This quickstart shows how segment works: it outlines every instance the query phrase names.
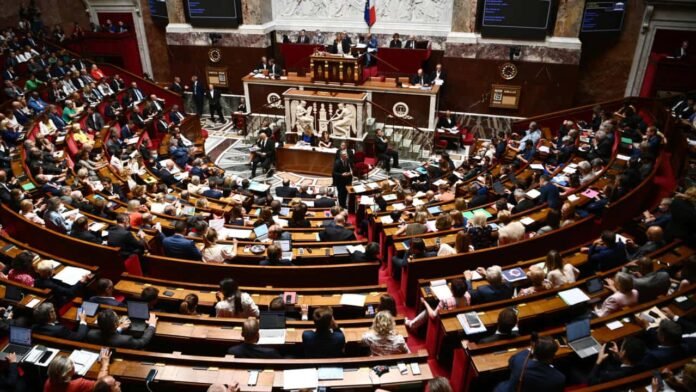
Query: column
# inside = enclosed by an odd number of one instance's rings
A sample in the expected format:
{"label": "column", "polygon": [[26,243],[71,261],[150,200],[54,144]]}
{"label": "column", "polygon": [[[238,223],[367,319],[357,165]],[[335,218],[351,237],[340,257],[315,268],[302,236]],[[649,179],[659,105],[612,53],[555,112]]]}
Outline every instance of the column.
{"label": "column", "polygon": [[559,37],[576,38],[579,36],[585,4],[585,0],[576,0],[572,1],[563,1],[559,2],[553,37]]}
{"label": "column", "polygon": [[260,25],[272,21],[272,2],[268,0],[242,0],[242,10],[243,24],[248,25]]}
{"label": "column", "polygon": [[462,0],[460,1],[455,1],[455,4],[453,8],[452,21],[452,32],[458,32],[471,33],[475,32],[477,9],[477,0]]}
{"label": "column", "polygon": [[175,24],[181,24],[186,23],[186,20],[184,10],[183,0],[166,0],[167,6],[167,11],[169,22]]}

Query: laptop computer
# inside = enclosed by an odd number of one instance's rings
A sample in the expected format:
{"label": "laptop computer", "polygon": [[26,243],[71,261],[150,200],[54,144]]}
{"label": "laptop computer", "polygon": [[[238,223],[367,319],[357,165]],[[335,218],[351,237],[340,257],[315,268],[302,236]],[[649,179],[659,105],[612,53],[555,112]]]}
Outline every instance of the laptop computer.
{"label": "laptop computer", "polygon": [[31,329],[14,326],[9,326],[9,344],[4,347],[0,354],[0,360],[5,360],[5,359],[9,353],[15,353],[17,357],[18,362],[21,362],[24,358],[32,349],[32,344]]}
{"label": "laptop computer", "polygon": [[284,311],[265,311],[260,313],[259,330],[259,336],[260,338],[258,344],[266,344],[270,345],[275,344],[284,344],[286,336],[286,319]]}
{"label": "laptop computer", "polygon": [[265,240],[268,236],[268,227],[266,224],[262,224],[262,225],[255,227],[253,230],[255,234],[257,240]]}
{"label": "laptop computer", "polygon": [[590,318],[585,319],[573,322],[566,325],[566,336],[569,347],[581,358],[585,358],[598,353],[602,346],[592,337],[590,327]]}
{"label": "laptop computer", "polygon": [[146,321],[150,318],[148,305],[146,302],[134,301],[128,301],[127,306],[128,316],[131,322],[130,330],[134,332],[144,332],[147,326]]}
{"label": "laptop computer", "polygon": [[24,295],[20,288],[10,285],[6,285],[4,300],[5,299],[9,301],[17,302],[21,301],[24,296]]}

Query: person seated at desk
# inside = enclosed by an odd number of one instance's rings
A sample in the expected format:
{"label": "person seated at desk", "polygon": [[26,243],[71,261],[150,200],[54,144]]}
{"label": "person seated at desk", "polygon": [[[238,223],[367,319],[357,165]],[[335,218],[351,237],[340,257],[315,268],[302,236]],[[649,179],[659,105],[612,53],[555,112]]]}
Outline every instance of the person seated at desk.
{"label": "person seated at desk", "polygon": [[266,252],[266,259],[262,260],[258,265],[267,266],[293,266],[291,260],[282,259],[282,250],[278,245],[272,244],[267,247]]}
{"label": "person seated at desk", "polygon": [[145,240],[145,234],[141,231],[138,232],[138,237],[137,239],[129,229],[130,225],[130,217],[125,214],[119,214],[116,218],[116,225],[110,228],[107,238],[107,246],[119,247],[119,253],[124,260],[134,254],[142,255],[148,246]]}
{"label": "person seated at desk", "polygon": [[624,272],[630,273],[631,267],[638,267],[637,271],[633,272],[633,287],[638,291],[639,297],[639,302],[643,303],[653,300],[659,296],[667,293],[671,285],[671,278],[669,272],[664,269],[656,269],[657,264],[651,258],[644,256],[635,261],[629,262],[624,268]]}
{"label": "person seated at desk", "polygon": [[474,289],[472,278],[473,272],[469,270],[465,271],[464,275],[467,283],[468,289],[466,296],[470,305],[475,305],[512,298],[513,290],[504,280],[502,274],[502,270],[500,266],[494,265],[484,269],[481,267],[477,268],[476,272],[486,279],[487,283]]}
{"label": "person seated at desk", "polygon": [[[680,324],[674,321],[667,319],[662,319],[657,328],[649,329],[646,333],[647,344],[649,348],[642,360],[640,366],[643,369],[654,369],[684,358],[688,354],[682,344],[682,338],[683,330]],[[644,319],[636,316],[635,321],[644,328],[647,327],[648,322]]]}
{"label": "person seated at desk", "polygon": [[415,36],[411,35],[408,39],[404,44],[403,48],[406,49],[416,49],[417,43]]}
{"label": "person seated at desk", "polygon": [[239,285],[233,278],[225,278],[220,283],[220,290],[216,294],[215,313],[216,317],[259,317],[260,313],[258,306],[254,302],[251,296],[247,293],[240,290]]}
{"label": "person seated at desk", "polygon": [[625,245],[623,241],[617,240],[615,232],[605,230],[599,239],[595,240],[589,248],[584,247],[579,250],[584,253],[588,253],[588,262],[580,266],[581,276],[588,276],[595,272],[608,270],[616,267],[626,262],[627,258]]}
{"label": "person seated at desk", "polygon": [[349,148],[347,142],[344,141],[340,143],[340,147],[337,150],[335,154],[335,158],[336,160],[340,159],[341,155],[345,152],[347,155],[349,163],[352,165],[354,164],[355,150],[351,148]]}
{"label": "person seated at desk", "polygon": [[417,74],[412,77],[410,81],[410,84],[416,86],[426,87],[430,86],[430,81],[427,75],[425,75],[422,68],[417,69]]}
{"label": "person seated at desk", "polygon": [[442,68],[442,64],[438,63],[434,72],[430,75],[430,79],[433,84],[438,85],[444,85],[446,78],[446,73]]}
{"label": "person seated at desk", "polygon": [[298,35],[296,42],[296,43],[301,44],[310,44],[310,38],[306,33],[305,29],[302,29]]}
{"label": "person seated at desk", "polygon": [[269,77],[273,77],[280,76],[282,73],[281,67],[277,64],[276,63],[274,58],[270,58],[268,61],[268,71]]}
{"label": "person seated at desk", "polygon": [[101,236],[89,230],[89,222],[87,218],[83,216],[77,218],[73,224],[70,232],[70,236],[85,241],[97,244],[102,244],[103,241]]}
{"label": "person seated at desk", "polygon": [[452,115],[451,111],[447,110],[449,111],[446,111],[444,116],[440,117],[437,124],[437,128],[446,129],[451,129],[456,127],[457,126],[456,121]]}
{"label": "person seated at desk", "polygon": [[619,349],[615,341],[603,344],[587,380],[588,384],[595,385],[630,376],[641,371],[639,366],[644,357],[646,350],[645,344],[640,338],[629,336],[624,339],[620,349]]}
{"label": "person seated at desk", "polygon": [[381,311],[376,314],[371,327],[369,331],[362,335],[362,343],[369,347],[372,356],[378,356],[409,353],[410,351],[403,336],[395,332],[396,327],[394,319],[389,311]]}
{"label": "person seated at desk", "polygon": [[228,354],[232,355],[236,358],[269,359],[280,359],[282,357],[276,349],[269,347],[264,347],[257,345],[260,338],[259,331],[259,321],[255,318],[252,317],[245,320],[242,327],[242,336],[244,340],[243,343],[234,346],[228,349]]}
{"label": "person seated at desk", "polygon": [[314,208],[329,208],[333,207],[336,203],[335,202],[334,192],[333,188],[321,188],[314,203]]}
{"label": "person seated at desk", "polygon": [[448,298],[445,300],[440,300],[434,310],[431,306],[424,298],[420,299],[426,310],[421,311],[415,318],[410,320],[406,318],[405,323],[406,327],[411,330],[419,328],[427,320],[426,315],[432,319],[437,318],[441,310],[447,310],[462,307],[467,305],[467,300],[464,298],[467,291],[467,285],[465,281],[461,279],[455,279],[450,282],[451,287],[452,297]]}
{"label": "person seated at desk", "polygon": [[79,322],[77,331],[72,331],[59,322],[56,313],[53,303],[45,302],[34,309],[33,314],[34,325],[32,327],[32,332],[43,335],[70,340],[81,341],[85,339],[89,329],[86,320],[86,316],[85,312],[79,312]]}
{"label": "person seated at desk", "polygon": [[427,250],[425,243],[422,238],[415,237],[411,241],[407,253],[402,256],[392,256],[392,275],[395,280],[400,280],[402,269],[406,268],[409,258],[417,259],[437,256],[435,252]]}
{"label": "person seated at desk", "polygon": [[97,323],[99,328],[91,330],[87,333],[86,342],[94,344],[102,344],[110,347],[134,349],[142,349],[148,345],[154,335],[158,319],[154,312],[150,312],[150,316],[147,322],[147,327],[140,338],[136,338],[123,332],[130,327],[131,321],[126,317],[119,318],[116,312],[110,309],[105,309],[100,311],[97,317]]}
{"label": "person seated at desk", "polygon": [[392,48],[402,48],[402,42],[398,33],[394,33],[392,39],[389,44],[389,47]]}
{"label": "person seated at desk", "polygon": [[334,219],[334,225],[329,227],[325,227],[324,230],[319,233],[319,238],[324,242],[356,241],[355,233],[351,230],[345,228],[346,221],[344,215],[337,215]]}
{"label": "person seated at desk", "polygon": [[365,251],[356,251],[351,254],[351,262],[371,262],[376,260],[380,260],[379,255],[380,250],[379,248],[379,244],[375,242],[369,242],[365,247]]}
{"label": "person seated at desk", "polygon": [[623,272],[617,272],[614,279],[606,279],[605,287],[612,291],[614,293],[606,298],[600,307],[596,308],[594,312],[597,317],[603,317],[609,315],[629,306],[635,305],[638,301],[638,291],[634,289],[632,276]]}
{"label": "person seated at desk", "polygon": [[118,301],[113,295],[113,288],[114,290],[113,282],[109,279],[105,278],[101,278],[97,280],[96,287],[96,294],[88,299],[89,303],[90,302],[112,306],[123,307],[127,306],[122,302]]}
{"label": "person seated at desk", "polygon": [[41,289],[50,289],[54,298],[54,302],[59,306],[78,296],[88,281],[94,277],[89,272],[82,276],[78,282],[72,285],[66,284],[58,280],[53,277],[53,264],[47,260],[40,260],[35,266],[37,276],[34,283],[34,287]]}
{"label": "person seated at desk", "polygon": [[510,371],[510,379],[500,383],[495,387],[494,392],[510,392],[517,391],[522,392],[545,391],[564,391],[566,376],[561,372],[552,366],[552,362],[559,347],[555,340],[551,337],[545,336],[533,339],[530,349],[525,349],[520,351],[511,357],[508,362]]}
{"label": "person seated at desk", "polygon": [[260,133],[258,142],[256,144],[257,150],[254,155],[254,158],[252,162],[251,177],[256,177],[256,170],[257,166],[261,166],[263,170],[267,170],[269,174],[273,174],[271,170],[269,170],[274,158],[275,154],[275,144],[272,140],[268,139],[268,136],[264,133]]}
{"label": "person seated at desk", "polygon": [[33,263],[35,260],[39,261],[39,256],[29,251],[25,250],[16,255],[13,259],[11,264],[11,268],[7,274],[8,276],[2,275],[2,277],[14,282],[16,282],[29,287],[34,287],[35,279],[33,275]]}
{"label": "person seated at desk", "polygon": [[517,325],[518,321],[517,311],[511,307],[507,307],[499,312],[496,324],[497,326],[496,332],[492,335],[487,336],[481,339],[476,343],[480,344],[491,343],[504,340],[515,338],[519,336],[518,332],[514,330]]}
{"label": "person seated at desk", "polygon": [[226,261],[231,260],[236,257],[238,244],[237,239],[234,239],[232,248],[231,248],[217,244],[218,236],[217,230],[210,228],[205,232],[204,241],[204,247],[202,253],[202,261],[206,263],[222,263]]}
{"label": "person seated at desk", "polygon": [[175,258],[191,260],[201,260],[202,256],[199,250],[196,246],[193,240],[187,239],[185,236],[187,226],[185,221],[180,220],[175,222],[174,229],[175,233],[171,236],[163,239],[162,245],[165,256]]}
{"label": "person seated at desk", "polygon": [[327,131],[323,131],[319,140],[318,141],[318,146],[324,148],[331,148],[333,145],[328,132]]}
{"label": "person seated at desk", "polygon": [[275,192],[277,197],[288,198],[292,198],[297,196],[297,188],[293,187],[290,186],[290,181],[286,179],[284,179],[282,183],[282,186],[276,187]]}
{"label": "person seated at desk", "polygon": [[318,145],[317,144],[317,140],[316,137],[313,132],[312,128],[310,126],[306,126],[303,130],[302,134],[300,136],[298,141],[301,142],[314,146]]}
{"label": "person seated at desk", "polygon": [[345,342],[345,336],[334,320],[332,308],[328,307],[317,307],[313,313],[313,319],[315,327],[315,331],[304,331],[302,335],[302,344],[304,356],[308,358],[329,358],[342,357],[344,352]]}
{"label": "person seated at desk", "polygon": [[292,215],[289,220],[288,225],[289,228],[311,228],[311,222],[306,218],[307,210],[307,205],[303,203],[294,206],[292,210]]}
{"label": "person seated at desk", "polygon": [[148,304],[148,309],[152,312],[156,311],[160,312],[165,310],[158,306],[160,290],[155,287],[148,286],[142,289],[139,300]]}
{"label": "person seated at desk", "polygon": [[[80,377],[74,378],[75,372],[75,366],[72,360],[66,355],[57,355],[48,366],[47,373],[48,378],[45,382],[43,392],[91,392],[95,390],[95,386],[97,382]],[[99,357],[100,369],[96,377],[99,380],[108,377],[109,365],[111,355],[111,351],[107,348],[102,348]]]}

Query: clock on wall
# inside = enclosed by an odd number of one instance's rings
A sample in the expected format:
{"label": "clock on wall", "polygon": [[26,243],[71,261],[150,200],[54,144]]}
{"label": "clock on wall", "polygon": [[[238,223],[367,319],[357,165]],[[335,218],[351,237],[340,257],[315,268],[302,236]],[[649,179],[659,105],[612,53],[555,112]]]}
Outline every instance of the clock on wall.
{"label": "clock on wall", "polygon": [[508,62],[503,64],[500,67],[500,76],[505,80],[510,80],[514,79],[517,75],[518,73],[518,69],[516,65],[512,63]]}
{"label": "clock on wall", "polygon": [[221,61],[222,57],[222,54],[219,48],[213,48],[208,51],[208,56],[209,60],[213,63],[217,63]]}

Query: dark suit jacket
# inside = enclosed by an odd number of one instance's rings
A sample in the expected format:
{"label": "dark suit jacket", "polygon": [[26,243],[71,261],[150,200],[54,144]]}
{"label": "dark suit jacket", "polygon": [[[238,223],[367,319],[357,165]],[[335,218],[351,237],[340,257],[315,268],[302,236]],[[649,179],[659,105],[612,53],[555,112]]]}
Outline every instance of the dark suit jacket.
{"label": "dark suit jacket", "polygon": [[111,336],[104,338],[100,329],[95,329],[91,330],[87,333],[86,342],[94,344],[99,344],[104,346],[121,348],[138,349],[144,348],[150,341],[154,335],[155,331],[155,328],[148,326],[140,338],[136,338],[130,335],[117,333]]}
{"label": "dark suit jacket", "polygon": [[100,114],[95,112],[93,115],[89,115],[87,118],[86,125],[87,123],[88,128],[93,129],[98,132],[104,127],[104,123],[103,119]]}
{"label": "dark suit jacket", "polygon": [[479,304],[501,300],[512,298],[513,290],[509,285],[505,284],[497,287],[487,284],[483,285],[476,289],[473,289],[472,281],[468,281],[469,288],[469,292],[471,296],[471,305]]}
{"label": "dark suit jacket", "polygon": [[[538,391],[551,392],[563,392],[565,385],[565,375],[553,367],[549,365],[530,358],[527,362],[521,387],[519,392],[534,392]],[[525,365],[529,350],[525,349],[512,356],[509,360],[510,375],[510,379],[497,385],[494,390],[496,392],[515,392]]]}
{"label": "dark suit jacket", "polygon": [[389,47],[392,48],[402,48],[402,43],[400,40],[396,40],[392,39],[389,44]]}
{"label": "dark suit jacket", "polygon": [[297,189],[293,187],[287,186],[280,186],[275,189],[276,196],[281,197],[288,198],[292,198],[297,196]]}
{"label": "dark suit jacket", "polygon": [[121,257],[126,258],[133,254],[142,254],[146,248],[143,243],[135,238],[133,234],[128,230],[120,226],[115,226],[109,229],[109,233],[107,239],[107,245],[112,246],[119,247]]}
{"label": "dark suit jacket", "polygon": [[455,120],[451,118],[446,117],[442,117],[438,120],[437,127],[438,128],[453,128],[456,124]]}
{"label": "dark suit jacket", "polygon": [[201,253],[195,245],[194,241],[190,240],[179,234],[175,234],[175,235],[165,238],[162,243],[164,254],[169,257],[191,260],[201,260]]}
{"label": "dark suit jacket", "polygon": [[412,85],[423,84],[421,85],[426,85],[430,84],[430,81],[428,76],[427,76],[424,72],[422,76],[417,75],[417,74],[412,77],[410,81]]}
{"label": "dark suit jacket", "polygon": [[265,147],[262,147],[261,142],[261,141],[257,142],[257,146],[261,149],[257,152],[261,152],[266,153],[265,159],[273,159],[273,158],[275,154],[275,143],[272,139],[268,138],[267,138],[265,142]]}
{"label": "dark suit jacket", "polygon": [[223,192],[219,190],[215,189],[208,189],[201,194],[206,197],[216,199],[220,199],[222,196],[223,198]]}
{"label": "dark suit jacket", "polygon": [[221,96],[219,91],[215,90],[208,90],[206,93],[206,97],[209,101],[209,104],[214,107],[216,107],[220,106],[220,98]]}
{"label": "dark suit jacket", "polygon": [[674,198],[674,199],[670,207],[671,219],[666,228],[665,238],[667,241],[671,241],[677,238],[682,239],[689,244],[692,245],[696,244],[696,207],[688,201],[681,198]]}
{"label": "dark suit jacket", "polygon": [[77,331],[72,331],[60,323],[52,324],[47,324],[37,325],[33,326],[32,331],[35,333],[49,336],[64,339],[80,341],[84,340],[89,330],[88,326],[83,324],[79,324]]}
{"label": "dark suit jacket", "polygon": [[356,262],[360,263],[365,262],[371,262],[376,260],[378,259],[374,257],[370,258],[363,252],[361,251],[356,251],[352,253],[350,257],[352,262]]}
{"label": "dark suit jacket", "polygon": [[550,182],[545,185],[539,189],[540,194],[539,199],[540,203],[546,202],[550,208],[556,209],[560,209],[562,202],[560,196],[559,189],[553,184]]}
{"label": "dark suit jacket", "polygon": [[242,343],[232,347],[228,349],[228,354],[234,355],[234,357],[239,358],[264,359],[278,359],[283,358],[276,349],[269,347],[265,347],[254,344]]}
{"label": "dark suit jacket", "polygon": [[332,226],[330,227],[326,227],[323,231],[319,233],[319,236],[322,241],[328,241],[332,242],[341,241],[352,241],[356,239],[354,232],[341,226]]}
{"label": "dark suit jacket", "polygon": [[587,266],[595,269],[592,271],[604,271],[618,266],[624,263],[627,259],[625,245],[621,242],[617,242],[614,247],[598,246],[593,245],[589,247],[588,257],[589,265]]}
{"label": "dark suit jacket", "polygon": [[640,366],[641,368],[646,370],[661,367],[670,363],[681,359],[686,356],[686,352],[682,346],[662,347],[659,346],[653,349],[649,349],[646,353]]}
{"label": "dark suit jacket", "polygon": [[525,198],[521,200],[512,208],[511,212],[513,213],[513,214],[522,212],[530,209],[534,207],[535,206],[534,202],[531,199]]}
{"label": "dark suit jacket", "polygon": [[416,49],[417,41],[413,40],[407,40],[404,44],[403,48],[410,49]]}
{"label": "dark suit jacket", "polygon": [[64,283],[53,278],[43,278],[39,277],[35,279],[34,286],[41,289],[50,289],[55,297],[62,297],[61,300],[66,300],[71,299],[77,296],[85,285],[79,282],[76,284],[71,286],[64,284]]}
{"label": "dark suit jacket", "polygon": [[298,35],[296,43],[304,44],[308,44],[310,43],[310,39],[308,35],[302,36]]}
{"label": "dark suit jacket", "polygon": [[322,333],[320,334],[315,331],[304,331],[302,335],[302,344],[305,357],[310,358],[323,358],[342,357],[345,344],[345,337],[343,333],[339,328],[330,333]]}
{"label": "dark suit jacket", "polygon": [[350,163],[347,159],[345,164],[341,159],[337,159],[334,164],[333,171],[332,169],[333,184],[336,186],[340,186],[344,187],[352,183],[352,176],[344,176],[341,174],[350,171]]}
{"label": "dark suit jacket", "polygon": [[618,362],[609,358],[599,365],[595,364],[588,377],[588,383],[591,385],[599,384],[625,377],[632,375],[640,371],[640,369],[636,366],[623,366]]}
{"label": "dark suit jacket", "polygon": [[335,200],[331,198],[327,197],[322,197],[320,198],[315,200],[314,203],[314,207],[319,208],[329,208],[334,206],[335,204]]}
{"label": "dark suit jacket", "polygon": [[88,299],[88,302],[91,302],[105,305],[121,307],[127,307],[124,303],[119,301],[112,297],[107,297],[93,296]]}
{"label": "dark suit jacket", "polygon": [[195,83],[191,83],[191,87],[194,99],[197,99],[201,101],[204,99],[205,93],[204,88],[200,80]]}
{"label": "dark suit jacket", "polygon": [[504,340],[515,338],[519,336],[518,332],[513,332],[509,334],[501,334],[497,332],[492,335],[485,337],[481,339],[477,342],[478,344],[491,343]]}
{"label": "dark suit jacket", "polygon": [[102,238],[94,233],[88,230],[85,231],[71,232],[70,236],[79,239],[97,244],[101,244],[102,242]]}
{"label": "dark suit jacket", "polygon": [[[349,54],[350,52],[350,43],[344,40],[340,43],[342,47],[342,49],[344,54]],[[329,50],[329,52],[334,54],[338,53],[338,46],[337,48],[338,43],[335,41],[330,45]]]}

